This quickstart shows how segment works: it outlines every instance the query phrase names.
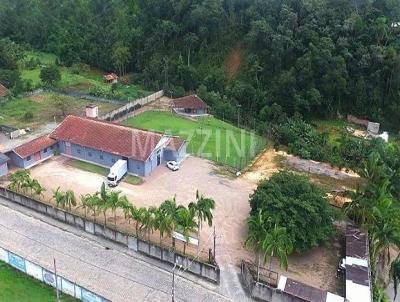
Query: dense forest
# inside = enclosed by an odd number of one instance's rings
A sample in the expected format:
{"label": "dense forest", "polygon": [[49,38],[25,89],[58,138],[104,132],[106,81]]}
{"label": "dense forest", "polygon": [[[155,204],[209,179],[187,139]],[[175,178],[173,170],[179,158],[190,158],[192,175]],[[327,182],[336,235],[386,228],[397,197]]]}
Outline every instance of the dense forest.
{"label": "dense forest", "polygon": [[[0,5],[0,37],[6,37],[20,45],[54,53],[59,57],[60,63],[69,66],[80,61],[106,71],[129,72],[148,89],[165,89],[170,95],[181,95],[187,92],[197,92],[211,105],[216,115],[234,120],[240,108],[244,124],[257,126],[262,133],[268,120],[282,116],[300,115],[305,119],[335,117],[349,113],[379,121],[387,127],[397,128],[400,117],[400,27],[395,26],[400,20],[400,3],[395,0],[166,0],[1,0]],[[19,74],[10,74],[13,67],[0,65],[0,81],[17,84]]]}

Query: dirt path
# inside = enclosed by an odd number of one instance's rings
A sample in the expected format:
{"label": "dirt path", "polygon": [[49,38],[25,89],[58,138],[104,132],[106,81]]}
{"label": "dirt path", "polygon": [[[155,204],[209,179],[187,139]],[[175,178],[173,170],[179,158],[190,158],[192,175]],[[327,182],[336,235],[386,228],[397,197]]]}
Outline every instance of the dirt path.
{"label": "dirt path", "polygon": [[243,178],[251,182],[256,183],[266,178],[268,178],[274,173],[278,171],[282,166],[280,162],[285,158],[283,153],[277,152],[272,148],[268,148],[259,154],[256,158],[251,166],[248,171],[243,174]]}
{"label": "dirt path", "polygon": [[228,78],[232,78],[236,75],[240,68],[243,54],[243,49],[239,46],[241,45],[237,45],[230,50],[225,60],[224,67],[225,67],[225,71],[228,77]]}
{"label": "dirt path", "polygon": [[274,173],[284,168],[293,169],[297,171],[309,173],[317,177],[319,176],[332,178],[338,180],[347,180],[351,181],[355,178],[360,178],[358,174],[350,170],[348,171],[334,167],[326,163],[304,159],[286,153],[282,151],[276,151],[272,148],[270,148],[265,150],[256,158],[246,173],[244,173],[242,177],[254,183],[258,183],[261,179],[269,178]]}

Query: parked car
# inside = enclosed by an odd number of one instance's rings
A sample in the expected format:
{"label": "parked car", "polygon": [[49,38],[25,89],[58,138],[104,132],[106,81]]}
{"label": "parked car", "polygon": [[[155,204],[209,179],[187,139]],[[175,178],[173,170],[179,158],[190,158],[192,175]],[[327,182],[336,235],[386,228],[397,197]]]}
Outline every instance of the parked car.
{"label": "parked car", "polygon": [[168,161],[167,164],[167,166],[170,170],[175,171],[179,170],[179,164],[175,161]]}

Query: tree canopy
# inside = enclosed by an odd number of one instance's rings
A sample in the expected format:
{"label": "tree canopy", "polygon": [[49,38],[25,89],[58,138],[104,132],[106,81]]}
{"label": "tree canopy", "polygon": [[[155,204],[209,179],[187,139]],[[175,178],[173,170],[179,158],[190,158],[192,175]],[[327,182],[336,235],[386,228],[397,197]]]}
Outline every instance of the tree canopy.
{"label": "tree canopy", "polygon": [[[289,117],[297,113],[306,118],[333,116],[339,114],[353,113],[398,129],[397,122],[400,118],[400,104],[398,91],[400,87],[400,31],[391,24],[400,21],[400,6],[397,1],[383,0],[332,1],[280,0],[180,0],[176,1],[132,0],[127,1],[85,0],[34,0],[26,1],[4,0],[0,5],[0,37],[7,37],[17,43],[57,54],[62,64],[69,66],[75,63],[83,62],[107,71],[132,72],[137,74],[136,78],[149,89],[163,88],[176,95],[195,90],[212,105],[215,114],[232,120],[236,119],[237,105],[241,105],[241,117],[244,124],[253,125],[256,119],[261,128],[270,110],[277,109],[272,104],[278,104]],[[227,73],[229,53],[236,50],[238,69],[234,74]],[[4,72],[0,79],[6,79]]]}
{"label": "tree canopy", "polygon": [[250,199],[251,211],[250,216],[257,216],[260,210],[262,210],[264,227],[268,234],[273,230],[279,227],[285,228],[287,235],[292,243],[295,250],[300,252],[308,250],[324,243],[334,234],[333,219],[333,214],[326,199],[323,191],[309,181],[306,177],[285,171],[282,171],[274,174],[271,178],[260,183]]}

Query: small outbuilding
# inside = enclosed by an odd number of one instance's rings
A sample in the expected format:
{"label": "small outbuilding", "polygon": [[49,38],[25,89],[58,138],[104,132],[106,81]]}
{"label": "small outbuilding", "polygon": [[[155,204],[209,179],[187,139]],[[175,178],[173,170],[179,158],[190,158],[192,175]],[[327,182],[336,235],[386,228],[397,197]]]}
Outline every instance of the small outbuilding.
{"label": "small outbuilding", "polygon": [[188,115],[199,116],[203,115],[207,115],[209,111],[209,106],[200,98],[196,95],[191,95],[180,98],[174,99],[173,102],[173,106],[174,110],[177,114]]}
{"label": "small outbuilding", "polygon": [[0,98],[6,97],[9,93],[9,91],[5,86],[0,83]]}
{"label": "small outbuilding", "polygon": [[118,81],[118,76],[114,73],[109,73],[111,74],[104,75],[104,81],[107,83],[114,84],[112,83],[117,83]]}
{"label": "small outbuilding", "polygon": [[5,154],[1,153],[0,154],[0,177],[8,174],[8,163],[9,159]]}
{"label": "small outbuilding", "polygon": [[45,135],[37,138],[24,144],[19,146],[8,153],[8,157],[9,156],[13,165],[20,168],[29,168],[53,156],[56,148],[57,141]]}

